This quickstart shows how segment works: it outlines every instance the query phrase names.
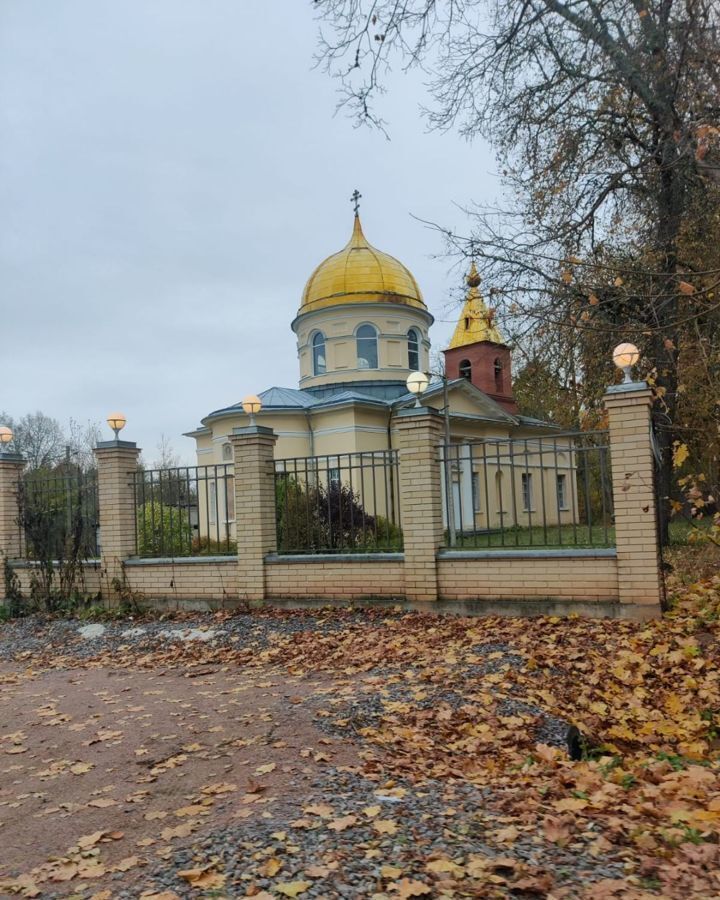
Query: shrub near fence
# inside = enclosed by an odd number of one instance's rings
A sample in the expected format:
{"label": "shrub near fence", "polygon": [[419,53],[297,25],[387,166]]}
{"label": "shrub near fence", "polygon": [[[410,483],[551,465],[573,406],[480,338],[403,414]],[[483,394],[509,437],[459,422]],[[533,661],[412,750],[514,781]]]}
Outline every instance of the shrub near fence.
{"label": "shrub near fence", "polygon": [[30,560],[90,559],[99,556],[98,539],[99,514],[98,503],[97,478],[95,471],[86,473],[76,471],[60,473],[49,473],[39,470],[24,474],[18,485],[18,518],[23,556]]}
{"label": "shrub near fence", "polygon": [[136,553],[141,558],[182,557],[212,555],[234,555],[237,551],[234,529],[235,505],[233,466],[228,464],[149,470],[139,470],[134,473],[136,512]]}
{"label": "shrub near fence", "polygon": [[355,453],[277,460],[275,464],[277,546],[279,554],[336,553],[367,553],[402,550],[398,487],[398,460],[395,451],[369,451]]}

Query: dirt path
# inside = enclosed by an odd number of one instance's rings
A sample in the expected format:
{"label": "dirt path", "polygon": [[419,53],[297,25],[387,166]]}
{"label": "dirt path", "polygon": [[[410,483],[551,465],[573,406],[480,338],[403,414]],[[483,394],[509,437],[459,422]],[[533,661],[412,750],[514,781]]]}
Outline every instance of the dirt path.
{"label": "dirt path", "polygon": [[291,796],[294,803],[301,801],[324,766],[356,763],[354,747],[317,731],[310,711],[301,701],[321,683],[286,678],[283,684],[266,676],[253,679],[239,672],[210,668],[192,677],[178,670],[132,672],[126,669],[90,668],[18,674],[12,664],[0,664],[0,834],[3,846],[0,880],[24,875],[25,895],[33,896],[32,883],[37,884],[38,896],[76,894],[83,884],[95,896],[121,879],[125,890],[147,865],[164,859],[179,845],[230,822],[263,815]]}

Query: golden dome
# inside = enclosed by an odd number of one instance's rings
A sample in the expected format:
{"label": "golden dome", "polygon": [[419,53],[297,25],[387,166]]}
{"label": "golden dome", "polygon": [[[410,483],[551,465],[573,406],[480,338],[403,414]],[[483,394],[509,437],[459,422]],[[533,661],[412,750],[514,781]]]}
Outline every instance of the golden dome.
{"label": "golden dome", "polygon": [[385,302],[426,309],[419,287],[410,271],[395,258],[372,247],[364,236],[359,217],[356,213],[351,239],[343,249],[324,260],[311,275],[303,292],[300,313],[347,303],[368,303]]}
{"label": "golden dome", "polygon": [[473,260],[466,282],[469,288],[464,306],[450,343],[448,349],[465,346],[486,340],[500,345],[504,342],[497,327],[494,323],[494,310],[487,308],[478,288],[481,282],[481,278]]}

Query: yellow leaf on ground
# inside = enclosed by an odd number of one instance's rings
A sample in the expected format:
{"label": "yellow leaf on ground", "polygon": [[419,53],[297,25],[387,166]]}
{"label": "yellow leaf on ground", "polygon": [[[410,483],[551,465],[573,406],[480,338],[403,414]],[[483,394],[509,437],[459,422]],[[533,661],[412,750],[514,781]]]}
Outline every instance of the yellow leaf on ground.
{"label": "yellow leaf on ground", "polygon": [[276,763],[269,763],[264,765],[257,767],[254,774],[258,776],[271,773],[276,769]]}
{"label": "yellow leaf on ground", "polygon": [[207,866],[184,870],[182,870],[176,873],[194,887],[205,889],[205,890],[222,888],[226,880],[226,876]]}
{"label": "yellow leaf on ground", "polygon": [[376,817],[381,811],[381,808],[378,804],[373,806],[368,806],[363,809],[363,813],[370,818]]}
{"label": "yellow leaf on ground", "polygon": [[494,835],[496,840],[501,843],[513,843],[519,835],[519,830],[512,824],[500,830]]}
{"label": "yellow leaf on ground", "polygon": [[433,890],[427,885],[421,881],[404,878],[402,880],[388,885],[388,890],[397,892],[400,898],[406,898],[431,894]]}
{"label": "yellow leaf on ground", "polygon": [[277,884],[274,888],[274,890],[288,897],[296,897],[305,892],[308,888],[312,886],[312,882],[306,881],[296,881],[292,882]]}
{"label": "yellow leaf on ground", "polygon": [[588,801],[580,798],[564,798],[554,803],[554,807],[558,812],[571,811],[578,811],[584,809],[588,806]]}
{"label": "yellow leaf on ground", "polygon": [[402,869],[395,866],[389,865],[382,865],[380,871],[383,878],[391,879],[395,879],[399,878],[402,874]]}
{"label": "yellow leaf on ground", "polygon": [[449,859],[438,859],[430,861],[426,865],[426,869],[435,874],[451,874],[455,876],[464,876],[465,870],[463,867],[455,863]]}
{"label": "yellow leaf on ground", "polygon": [[174,810],[174,816],[181,817],[193,816],[199,814],[204,814],[209,812],[208,807],[197,804],[193,804]]}
{"label": "yellow leaf on ground", "polygon": [[170,840],[177,837],[185,837],[190,834],[195,823],[191,821],[172,828],[168,827],[161,831],[161,836],[163,840]]}
{"label": "yellow leaf on ground", "polygon": [[266,877],[272,878],[279,872],[283,865],[282,861],[276,857],[271,857],[264,862],[259,868],[259,871]]}
{"label": "yellow leaf on ground", "polygon": [[232,783],[214,783],[206,786],[202,788],[202,794],[215,795],[237,791],[237,785]]}
{"label": "yellow leaf on ground", "polygon": [[84,836],[77,840],[77,845],[82,849],[87,849],[94,846],[102,837],[106,835],[106,831],[102,830]]}
{"label": "yellow leaf on ground", "polygon": [[333,814],[334,810],[327,804],[314,804],[303,807],[303,811],[308,814],[319,816],[323,818],[328,818]]}
{"label": "yellow leaf on ground", "polygon": [[373,827],[378,833],[394,835],[397,830],[397,823],[392,820],[377,820],[373,822]]}
{"label": "yellow leaf on ground", "polygon": [[341,832],[355,824],[358,820],[356,816],[352,815],[349,815],[344,817],[336,819],[328,823],[327,827],[332,830],[337,832]]}
{"label": "yellow leaf on ground", "polygon": [[104,865],[95,860],[89,860],[80,864],[78,868],[78,878],[99,878],[105,875],[107,870]]}
{"label": "yellow leaf on ground", "polygon": [[50,880],[54,882],[59,882],[68,881],[74,878],[78,872],[78,867],[76,863],[67,861],[58,864],[50,876]]}
{"label": "yellow leaf on ground", "polygon": [[135,856],[130,856],[119,861],[116,865],[112,867],[112,871],[124,872],[138,865],[140,861],[139,857]]}

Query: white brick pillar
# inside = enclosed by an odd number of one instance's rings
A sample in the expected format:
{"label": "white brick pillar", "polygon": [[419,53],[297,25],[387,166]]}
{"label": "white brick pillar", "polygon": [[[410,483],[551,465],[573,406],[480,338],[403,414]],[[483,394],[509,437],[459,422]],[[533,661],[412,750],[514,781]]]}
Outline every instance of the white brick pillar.
{"label": "white brick pillar", "polygon": [[443,543],[444,536],[439,448],[443,432],[443,419],[440,413],[429,407],[414,407],[398,411],[393,420],[394,445],[399,453],[399,478],[401,523],[403,534],[405,583],[406,599],[413,601],[433,601],[438,599],[437,566],[437,552]]}
{"label": "white brick pillar", "polygon": [[234,453],[235,520],[238,554],[238,592],[240,600],[265,600],[265,556],[277,550],[274,457],[274,449],[278,437],[269,427],[254,426],[234,429],[230,437]]}
{"label": "white brick pillar", "polygon": [[626,606],[628,618],[646,618],[660,614],[664,598],[664,587],[661,573],[651,423],[652,394],[645,382],[620,384],[608,388],[604,400],[608,415],[620,603]]}
{"label": "white brick pillar", "polygon": [[12,559],[21,556],[22,552],[20,528],[17,521],[18,517],[18,487],[26,461],[20,455],[0,451],[0,557],[6,557]]}
{"label": "white brick pillar", "polygon": [[101,563],[103,576],[111,587],[113,579],[122,577],[122,561],[136,554],[136,509],[134,475],[137,467],[140,450],[135,443],[121,440],[99,442],[94,451],[98,468],[98,495]]}

